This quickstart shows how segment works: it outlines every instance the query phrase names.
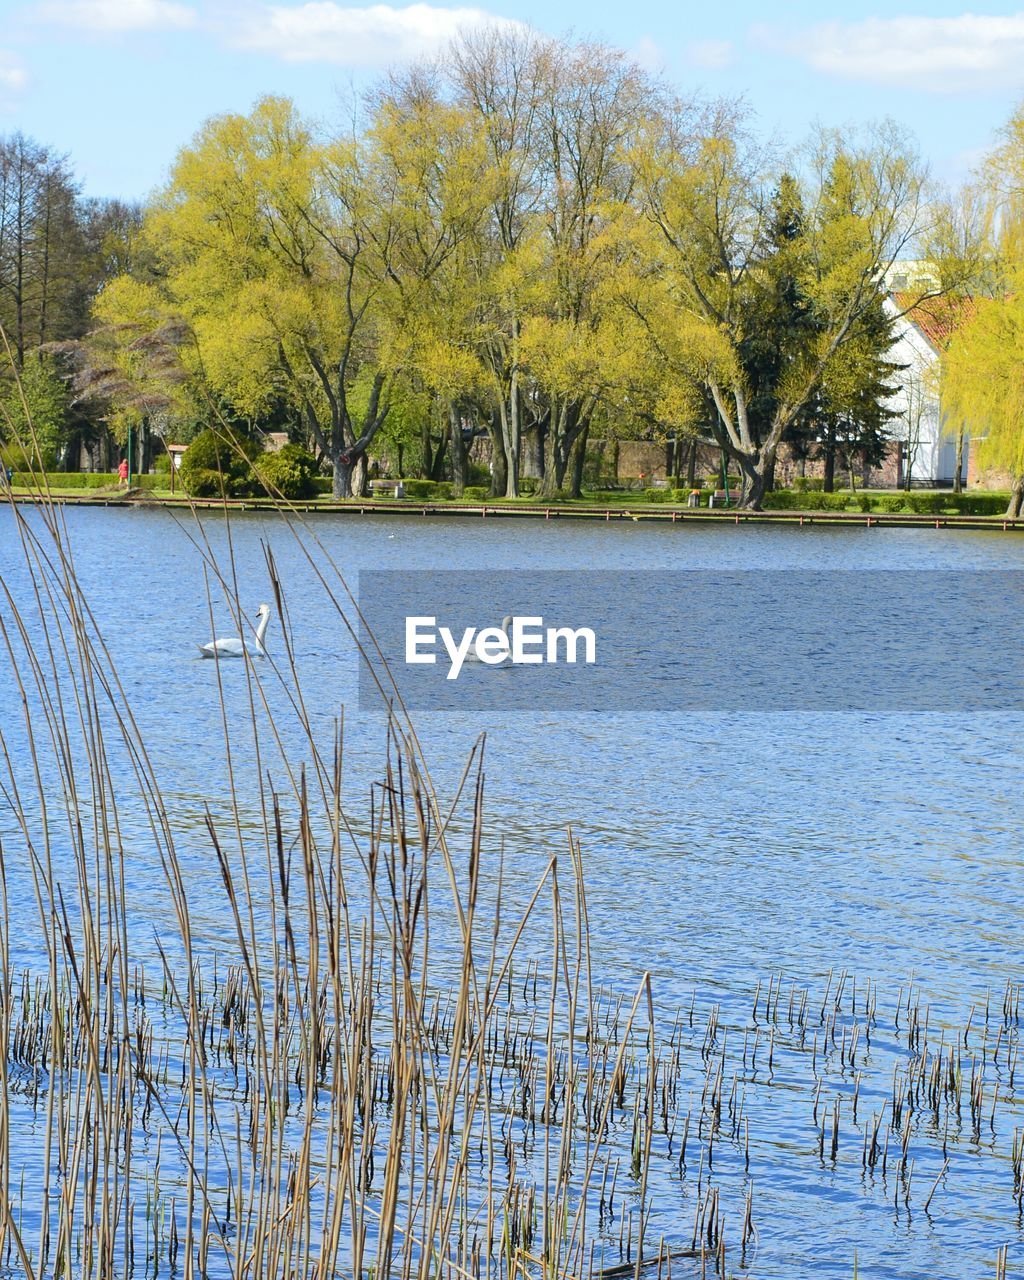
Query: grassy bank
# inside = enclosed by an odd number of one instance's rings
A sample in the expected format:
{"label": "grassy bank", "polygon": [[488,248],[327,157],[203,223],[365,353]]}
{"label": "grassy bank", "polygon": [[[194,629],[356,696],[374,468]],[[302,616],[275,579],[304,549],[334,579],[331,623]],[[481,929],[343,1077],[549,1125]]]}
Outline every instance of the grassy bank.
{"label": "grassy bank", "polygon": [[[765,511],[933,515],[1004,516],[1009,500],[1008,491],[974,491],[957,494],[951,491],[840,490],[828,493],[817,490],[782,489],[767,494],[763,504]],[[413,479],[404,481],[405,497],[367,495],[349,501],[399,507],[406,504],[536,508],[543,510],[593,507],[643,509],[669,507],[682,511],[695,510],[690,501],[693,490],[673,487],[586,490],[579,499],[560,493],[551,499],[529,492],[515,499],[494,497],[485,486],[466,486],[461,495],[454,495],[452,483]],[[43,477],[20,471],[13,476],[11,488],[15,496],[31,497],[45,490],[53,496],[93,497],[103,500],[126,496],[126,488],[113,473],[48,473]],[[172,494],[168,473],[143,474],[133,478],[133,492],[162,499],[176,497],[186,501],[187,495],[180,482]],[[316,477],[316,492],[300,500],[305,505],[321,503],[334,505],[329,477]],[[709,502],[716,491],[704,488],[696,492],[698,510],[713,510]],[[248,496],[246,503],[264,500]]]}
{"label": "grassy bank", "polygon": [[[327,492],[289,502],[268,496],[227,499],[227,506],[236,510],[295,510],[303,512],[410,515],[439,515],[651,521],[752,523],[763,522],[962,527],[1010,530],[1024,528],[1024,519],[1006,520],[1008,494],[993,492],[916,491],[909,493],[889,491],[777,491],[768,495],[760,512],[708,505],[711,491],[701,491],[699,505],[689,505],[689,491],[662,489],[591,491],[579,499],[545,500],[531,494],[515,499],[493,498],[481,487],[468,487],[461,497],[453,497],[449,484],[410,480],[405,497],[373,496],[338,501]],[[190,498],[180,485],[172,494],[166,474],[141,476],[130,491],[112,476],[54,474],[46,477],[46,486],[24,483],[31,477],[16,475],[10,493],[16,502],[36,503],[51,500],[59,503],[113,506],[158,505],[174,509],[217,509],[225,505],[222,498]]]}

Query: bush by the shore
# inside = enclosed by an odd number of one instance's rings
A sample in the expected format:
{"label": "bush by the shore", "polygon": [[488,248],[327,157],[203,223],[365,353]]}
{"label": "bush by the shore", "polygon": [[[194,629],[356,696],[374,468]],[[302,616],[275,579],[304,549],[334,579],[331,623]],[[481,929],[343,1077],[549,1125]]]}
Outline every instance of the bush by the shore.
{"label": "bush by the shore", "polygon": [[261,452],[259,443],[237,433],[229,439],[224,432],[209,429],[200,433],[192,442],[182,456],[179,476],[189,496],[206,498],[219,496],[240,497],[250,496],[256,487],[252,464]]}
{"label": "bush by the shore", "polygon": [[289,501],[311,497],[317,492],[317,464],[312,454],[297,444],[288,444],[278,451],[261,455],[253,464],[253,470],[260,483],[271,497],[280,496]]}
{"label": "bush by the shore", "polygon": [[893,514],[964,515],[1003,515],[1010,497],[1006,492],[981,492],[961,493],[926,491],[898,492],[836,492],[779,490],[766,495],[763,505],[766,510],[796,511],[842,511],[853,510],[865,513]]}
{"label": "bush by the shore", "polygon": [[[123,488],[118,475],[114,473],[90,472],[47,472],[44,477],[34,471],[14,471],[11,484],[16,488],[42,488],[45,480],[45,486],[54,490],[100,490],[110,488]],[[132,476],[132,485],[148,491],[169,488],[169,475],[144,473]]]}

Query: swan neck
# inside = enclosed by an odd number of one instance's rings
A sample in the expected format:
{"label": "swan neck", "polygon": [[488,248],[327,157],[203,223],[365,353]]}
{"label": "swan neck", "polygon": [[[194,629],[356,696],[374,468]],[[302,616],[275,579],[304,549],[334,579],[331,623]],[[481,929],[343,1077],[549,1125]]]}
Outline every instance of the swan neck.
{"label": "swan neck", "polygon": [[256,639],[258,644],[262,645],[264,637],[269,621],[269,610],[261,615],[256,631]]}

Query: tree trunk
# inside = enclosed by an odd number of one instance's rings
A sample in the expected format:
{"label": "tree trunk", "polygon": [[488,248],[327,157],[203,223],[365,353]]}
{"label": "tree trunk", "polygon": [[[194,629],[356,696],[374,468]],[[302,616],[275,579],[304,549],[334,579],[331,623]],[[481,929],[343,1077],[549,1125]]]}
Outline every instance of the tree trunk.
{"label": "tree trunk", "polygon": [[336,458],[333,463],[332,497],[336,500],[344,499],[352,496],[352,466]]}
{"label": "tree trunk", "polygon": [[524,432],[523,455],[523,477],[540,480],[545,476],[545,451],[549,434],[544,421],[539,421]]}
{"label": "tree trunk", "polygon": [[765,468],[754,465],[745,465],[741,463],[743,474],[743,491],[740,505],[745,509],[754,510],[760,510],[767,489]]}
{"label": "tree trunk", "polygon": [[1016,519],[1020,517],[1024,500],[1024,470],[1013,478],[1010,500],[1005,516],[1010,519]]}
{"label": "tree trunk", "polygon": [[519,497],[519,464],[521,441],[521,408],[519,386],[519,372],[517,368],[512,372],[508,404],[508,411],[504,421],[503,443],[506,462],[505,489],[505,496],[509,498]]}
{"label": "tree trunk", "polygon": [[504,446],[504,434],[502,426],[502,415],[500,411],[491,414],[486,421],[486,425],[491,444],[491,480],[490,497],[505,497],[507,485],[507,462]]}
{"label": "tree trunk", "polygon": [[541,492],[544,497],[553,498],[563,489],[575,446],[582,432],[586,431],[586,425],[580,421],[581,407],[577,401],[562,401],[557,408],[553,408],[549,419],[544,478]]}
{"label": "tree trunk", "polygon": [[583,482],[589,426],[585,424],[578,433],[572,448],[570,496],[575,499],[582,498]]}
{"label": "tree trunk", "polygon": [[690,489],[696,488],[696,471],[698,451],[698,442],[695,438],[690,444],[687,461],[687,484]]}
{"label": "tree trunk", "polygon": [[445,422],[442,426],[438,444],[434,454],[433,462],[429,474],[429,478],[436,482],[442,481],[444,474],[444,466],[450,432],[450,422]]}
{"label": "tree trunk", "polygon": [[540,496],[546,499],[554,499],[557,495],[565,472],[565,461],[560,455],[565,433],[566,402],[562,400],[552,404],[549,413],[547,433],[545,433],[542,483],[539,490]]}
{"label": "tree trunk", "polygon": [[962,476],[965,433],[962,425],[957,433],[956,442],[956,456],[954,480],[953,485],[955,493],[960,494],[962,491]]}
{"label": "tree trunk", "polygon": [[826,445],[824,453],[823,486],[823,491],[827,493],[834,493],[835,483],[835,470],[836,452],[834,443],[830,441]]}
{"label": "tree trunk", "polygon": [[433,454],[429,415],[426,415],[423,420],[421,427],[421,454],[420,475],[423,480],[432,478],[433,462]]}
{"label": "tree trunk", "polygon": [[354,497],[366,497],[368,490],[368,474],[369,470],[367,457],[366,453],[360,453],[352,466],[352,477],[351,481],[352,493]]}
{"label": "tree trunk", "polygon": [[461,497],[464,491],[466,478],[466,463],[467,459],[460,406],[452,401],[449,405],[449,435],[451,444],[453,493],[453,497]]}

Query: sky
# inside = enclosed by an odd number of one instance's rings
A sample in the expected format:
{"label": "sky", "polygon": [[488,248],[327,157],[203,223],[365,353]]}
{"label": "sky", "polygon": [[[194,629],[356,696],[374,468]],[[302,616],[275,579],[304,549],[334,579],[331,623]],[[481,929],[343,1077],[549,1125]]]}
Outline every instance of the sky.
{"label": "sky", "polygon": [[335,0],[0,0],[0,135],[20,130],[69,157],[87,195],[143,199],[164,180],[176,153],[210,115],[247,110],[264,93],[287,95],[315,119],[340,118],[345,100],[388,67],[436,52],[463,26],[519,21],[550,35],[573,33],[614,43],[684,91],[744,98],[765,134],[796,145],[815,123],[844,127],[891,115],[913,133],[937,180],[956,183],[970,172],[1024,93],[1024,11],[985,0],[966,10],[962,0],[841,0],[824,8],[821,0],[788,0],[784,7],[753,0],[485,0],[352,5]]}

